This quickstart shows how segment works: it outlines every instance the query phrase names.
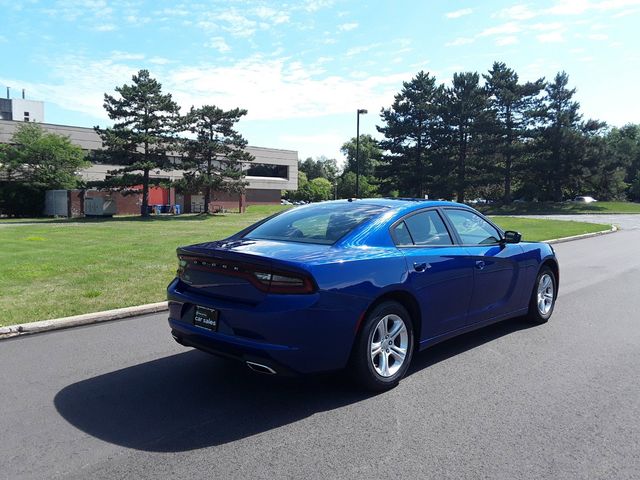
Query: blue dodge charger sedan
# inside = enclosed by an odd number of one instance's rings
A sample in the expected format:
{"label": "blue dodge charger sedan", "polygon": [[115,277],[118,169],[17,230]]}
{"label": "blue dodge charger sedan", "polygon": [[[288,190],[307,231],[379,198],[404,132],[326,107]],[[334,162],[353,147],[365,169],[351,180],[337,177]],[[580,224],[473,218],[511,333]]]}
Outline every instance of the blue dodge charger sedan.
{"label": "blue dodge charger sedan", "polygon": [[254,370],[272,374],[302,374],[346,368],[362,386],[376,391],[394,387],[405,374],[414,352],[446,339],[501,320],[526,315],[532,322],[545,323],[551,316],[558,291],[559,267],[552,247],[544,243],[524,242],[516,231],[504,231],[469,206],[450,202],[403,199],[361,199],[325,202],[294,208],[267,218],[226,239],[178,248],[178,275],[168,287],[169,321],[174,339],[181,344],[241,360]]}

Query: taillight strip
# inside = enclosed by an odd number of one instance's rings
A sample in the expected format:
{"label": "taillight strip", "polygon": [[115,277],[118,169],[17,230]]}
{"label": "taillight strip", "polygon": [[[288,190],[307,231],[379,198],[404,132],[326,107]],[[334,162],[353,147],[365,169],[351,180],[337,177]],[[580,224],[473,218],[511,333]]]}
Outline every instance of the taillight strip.
{"label": "taillight strip", "polygon": [[[202,271],[209,271],[243,278],[247,280],[260,290],[266,293],[297,294],[306,294],[315,292],[315,284],[311,278],[303,274],[278,269],[269,271],[258,266],[254,265],[231,261],[212,259],[207,259],[198,257],[179,255],[179,260],[189,262],[179,268],[179,274],[182,274],[186,268],[190,268]],[[284,280],[274,281],[274,277],[279,277],[282,279],[289,279],[300,282],[299,285],[286,284]]]}

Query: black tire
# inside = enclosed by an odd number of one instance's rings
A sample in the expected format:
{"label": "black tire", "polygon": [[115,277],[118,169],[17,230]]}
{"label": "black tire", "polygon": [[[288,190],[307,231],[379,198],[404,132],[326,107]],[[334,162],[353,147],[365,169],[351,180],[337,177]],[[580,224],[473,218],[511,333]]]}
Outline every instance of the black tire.
{"label": "black tire", "polygon": [[[557,282],[556,277],[551,268],[544,266],[539,272],[533,287],[529,305],[529,309],[527,317],[529,321],[538,324],[542,324],[547,322],[553,313],[557,296]],[[538,297],[539,289],[543,287],[542,282],[546,282],[547,277],[551,282],[550,286],[552,290],[545,289],[546,299],[551,303],[545,302],[544,306],[540,306]]]}
{"label": "black tire", "polygon": [[[350,373],[356,382],[365,389],[378,392],[388,390],[395,387],[404,376],[410,364],[414,349],[414,340],[413,327],[410,315],[402,305],[393,301],[388,301],[380,304],[373,309],[365,319],[355,343],[349,367]],[[392,334],[395,332],[386,330],[398,325],[398,321],[403,323],[406,334],[402,332],[401,326],[393,339],[391,335],[379,338],[383,329],[388,333]],[[381,340],[379,344],[390,348],[381,348],[379,354],[374,355],[374,343],[377,339]],[[405,351],[403,361],[397,360],[404,349]],[[387,375],[382,375],[381,371],[386,371]],[[381,322],[386,318],[385,323]]]}

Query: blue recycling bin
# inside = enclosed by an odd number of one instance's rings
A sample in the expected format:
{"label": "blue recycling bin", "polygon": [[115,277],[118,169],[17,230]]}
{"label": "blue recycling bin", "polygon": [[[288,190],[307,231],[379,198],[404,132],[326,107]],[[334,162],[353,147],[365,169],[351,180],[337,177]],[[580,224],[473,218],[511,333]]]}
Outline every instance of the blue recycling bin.
{"label": "blue recycling bin", "polygon": [[180,215],[181,213],[181,205],[177,204],[175,205],[174,206],[174,212],[176,215]]}

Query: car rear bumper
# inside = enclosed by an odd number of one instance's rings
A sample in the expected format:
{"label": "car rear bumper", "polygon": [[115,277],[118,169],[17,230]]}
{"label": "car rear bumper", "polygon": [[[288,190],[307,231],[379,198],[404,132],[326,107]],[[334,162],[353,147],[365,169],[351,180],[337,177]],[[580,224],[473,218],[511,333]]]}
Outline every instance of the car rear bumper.
{"label": "car rear bumper", "polygon": [[[197,348],[203,351],[265,366],[279,374],[288,375],[303,374],[342,369],[347,364],[355,336],[359,316],[366,306],[366,300],[345,302],[344,296],[323,292],[306,295],[273,295],[256,305],[204,296],[188,291],[177,278],[168,286],[169,322],[174,338],[181,344]],[[196,304],[219,311],[217,331],[211,331],[192,324]]]}

